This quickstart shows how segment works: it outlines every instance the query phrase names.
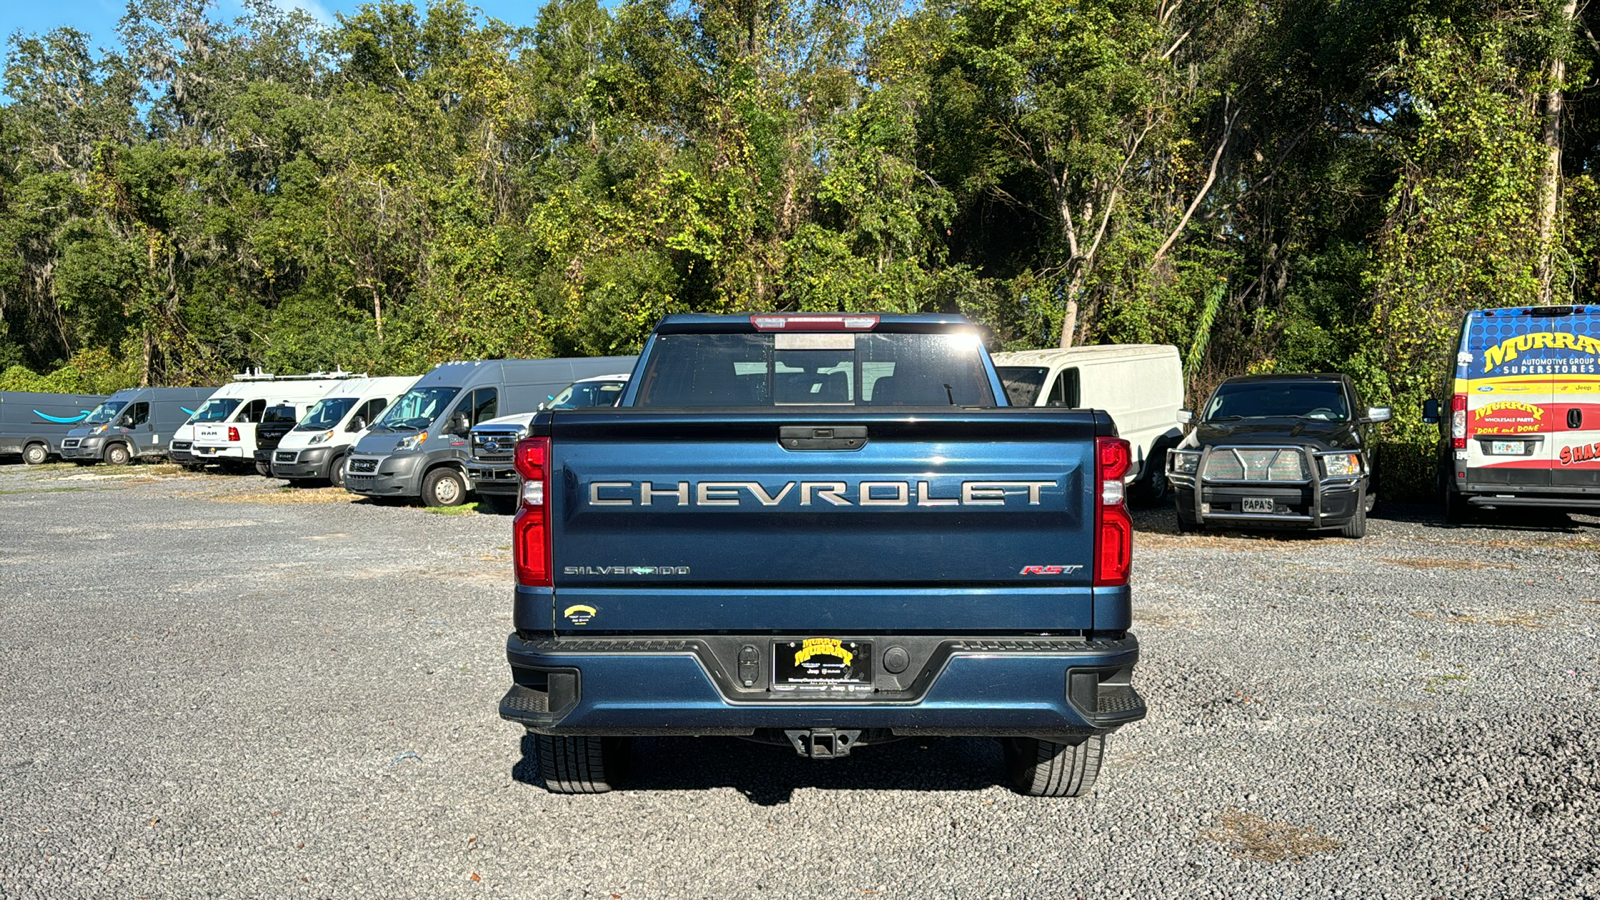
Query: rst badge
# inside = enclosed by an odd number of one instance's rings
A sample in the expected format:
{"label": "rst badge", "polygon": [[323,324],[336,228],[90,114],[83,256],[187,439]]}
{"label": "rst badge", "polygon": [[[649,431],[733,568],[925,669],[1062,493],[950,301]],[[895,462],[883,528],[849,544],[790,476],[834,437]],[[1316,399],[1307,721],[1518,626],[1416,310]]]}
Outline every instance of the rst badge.
{"label": "rst badge", "polygon": [[1018,575],[1030,576],[1053,575],[1073,575],[1084,569],[1084,565],[1030,565],[1022,567]]}

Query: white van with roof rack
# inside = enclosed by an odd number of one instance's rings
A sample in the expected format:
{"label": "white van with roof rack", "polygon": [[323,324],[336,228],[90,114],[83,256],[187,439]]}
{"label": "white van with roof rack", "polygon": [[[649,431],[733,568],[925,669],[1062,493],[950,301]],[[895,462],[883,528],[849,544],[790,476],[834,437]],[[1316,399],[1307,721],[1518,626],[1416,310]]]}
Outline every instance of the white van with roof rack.
{"label": "white van with roof rack", "polygon": [[191,447],[174,449],[187,451],[186,463],[203,465],[213,463],[241,471],[253,468],[256,443],[255,428],[269,407],[290,406],[303,410],[343,382],[367,377],[362,374],[335,372],[319,372],[305,375],[279,376],[258,370],[235,376],[233,381],[217,389],[186,423],[193,428]]}

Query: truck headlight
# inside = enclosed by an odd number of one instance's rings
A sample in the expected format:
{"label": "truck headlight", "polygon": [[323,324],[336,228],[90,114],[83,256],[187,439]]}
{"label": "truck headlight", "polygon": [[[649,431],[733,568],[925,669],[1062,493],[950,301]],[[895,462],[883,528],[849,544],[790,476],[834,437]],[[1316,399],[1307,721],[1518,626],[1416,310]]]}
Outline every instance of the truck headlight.
{"label": "truck headlight", "polygon": [[1321,457],[1325,475],[1329,477],[1350,477],[1359,475],[1361,471],[1361,460],[1359,454],[1353,453],[1339,453],[1337,454],[1326,454]]}
{"label": "truck headlight", "polygon": [[395,451],[408,451],[420,448],[426,441],[429,433],[423,432],[402,438],[397,443],[395,447]]}
{"label": "truck headlight", "polygon": [[334,432],[330,430],[314,436],[309,439],[308,444],[315,445],[323,443],[333,438]]}
{"label": "truck headlight", "polygon": [[1169,452],[1169,457],[1172,461],[1172,470],[1174,474],[1191,475],[1197,470],[1200,453],[1195,451],[1182,451],[1174,450]]}

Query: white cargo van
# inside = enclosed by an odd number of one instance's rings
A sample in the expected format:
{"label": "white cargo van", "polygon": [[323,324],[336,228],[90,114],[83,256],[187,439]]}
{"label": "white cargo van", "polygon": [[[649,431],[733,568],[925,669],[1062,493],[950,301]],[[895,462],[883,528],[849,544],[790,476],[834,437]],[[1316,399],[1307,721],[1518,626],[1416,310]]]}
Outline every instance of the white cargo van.
{"label": "white cargo van", "polygon": [[1183,374],[1177,348],[1171,345],[1124,344],[996,353],[992,356],[1011,405],[1102,409],[1112,416],[1120,437],[1129,441],[1135,459],[1128,480],[1145,501],[1158,502],[1166,495],[1165,455],[1183,436],[1175,421],[1184,396]]}
{"label": "white cargo van", "polygon": [[242,470],[253,469],[256,444],[255,427],[269,407],[288,405],[303,410],[342,382],[366,376],[341,372],[323,373],[295,376],[278,376],[258,371],[236,376],[234,381],[217,389],[186,423],[193,426],[192,446],[188,450],[194,464],[218,463],[228,468]]}
{"label": "white cargo van", "polygon": [[328,480],[335,486],[343,486],[343,466],[345,456],[367,427],[378,420],[385,409],[412,386],[420,376],[395,376],[388,377],[353,379],[338,385],[316,402],[291,431],[282,438],[271,458],[272,477],[293,481]]}

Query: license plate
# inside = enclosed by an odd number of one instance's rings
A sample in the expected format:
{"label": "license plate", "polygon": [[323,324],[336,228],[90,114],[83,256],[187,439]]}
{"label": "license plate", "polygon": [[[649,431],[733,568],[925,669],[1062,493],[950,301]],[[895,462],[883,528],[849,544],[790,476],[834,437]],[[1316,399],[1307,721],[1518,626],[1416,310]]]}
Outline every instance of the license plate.
{"label": "license plate", "polygon": [[1272,513],[1274,510],[1274,501],[1269,498],[1244,498],[1242,501],[1242,511],[1248,513]]}
{"label": "license plate", "polygon": [[1520,441],[1490,441],[1490,455],[1513,455],[1520,456],[1525,454],[1526,442]]}
{"label": "license plate", "polygon": [[779,690],[790,690],[870,687],[872,678],[871,643],[862,641],[845,641],[829,638],[807,638],[802,640],[778,641],[773,644],[773,688]]}

